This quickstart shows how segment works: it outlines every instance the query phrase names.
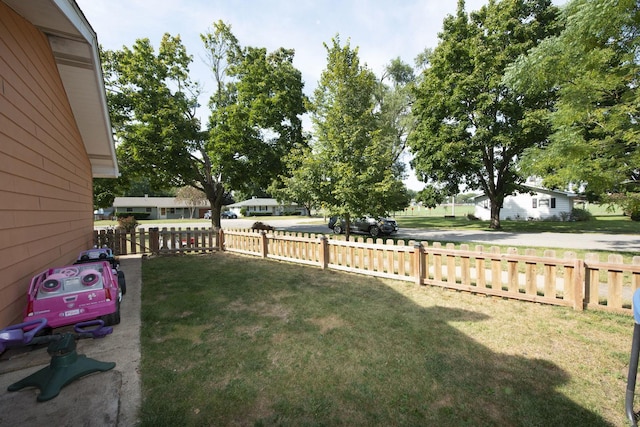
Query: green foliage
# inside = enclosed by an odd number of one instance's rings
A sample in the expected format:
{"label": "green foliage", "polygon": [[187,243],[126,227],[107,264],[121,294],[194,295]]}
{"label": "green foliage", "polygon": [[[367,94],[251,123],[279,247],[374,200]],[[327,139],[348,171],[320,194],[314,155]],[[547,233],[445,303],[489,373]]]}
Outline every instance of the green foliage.
{"label": "green foliage", "polygon": [[420,179],[441,184],[446,193],[456,194],[460,187],[483,190],[491,202],[492,228],[500,228],[499,213],[504,197],[516,190],[526,177],[521,176],[518,167],[518,159],[527,148],[544,143],[548,134],[548,124],[539,112],[547,107],[551,95],[538,93],[532,96],[512,90],[501,82],[506,66],[557,30],[555,20],[557,9],[546,0],[504,0],[499,2],[492,2],[468,16],[464,9],[464,1],[459,1],[457,15],[445,18],[438,46],[432,51],[425,53],[421,59],[429,64],[422,74],[416,92],[416,102],[413,108],[419,124],[408,140],[414,155],[413,165]]}
{"label": "green foliage", "polygon": [[[549,143],[529,151],[523,159],[522,166],[529,172],[542,176],[546,186],[564,187],[571,185],[602,198],[613,192],[621,196],[637,192],[637,188],[626,188],[628,183],[640,180],[640,151],[638,124],[640,116],[638,90],[640,67],[638,56],[640,45],[640,4],[634,0],[571,0],[564,9],[562,17],[565,28],[559,36],[547,39],[527,55],[519,58],[506,75],[506,81],[511,87],[532,92],[557,91],[558,99],[548,116],[554,131]],[[615,201],[625,204],[625,197],[618,197]]]}
{"label": "green foliage", "polygon": [[421,202],[424,207],[430,208],[434,208],[442,203],[445,199],[445,194],[438,189],[432,186],[428,186],[421,190],[418,194],[416,198],[416,202]]}
{"label": "green foliage", "polygon": [[136,228],[139,224],[137,218],[136,218],[134,213],[134,215],[124,216],[122,216],[118,215],[118,223],[119,227],[125,230],[126,232],[130,232],[135,231]]}
{"label": "green foliage", "polygon": [[125,219],[129,217],[133,218],[136,220],[143,220],[148,219],[148,218],[150,214],[146,212],[119,212],[115,213],[115,215],[118,219],[118,221]]}
{"label": "green foliage", "polygon": [[138,39],[132,48],[125,47],[120,51],[105,51],[102,56],[109,108],[116,137],[120,142],[116,150],[123,175],[134,177],[141,176],[149,180],[151,188],[188,185],[197,180],[191,157],[192,146],[199,138],[200,122],[193,116],[199,89],[198,85],[189,80],[189,66],[191,59],[179,38],[164,34],[157,53],[148,39]]}
{"label": "green foliage", "polygon": [[409,202],[406,188],[394,171],[394,144],[389,144],[382,129],[379,115],[375,111],[375,96],[379,87],[374,74],[359,63],[358,49],[351,49],[350,45],[341,46],[337,36],[331,46],[325,45],[328,53],[327,66],[314,93],[312,118],[316,137],[311,154],[299,153],[314,159],[307,160],[298,157],[299,164],[303,165],[303,173],[317,184],[315,190],[315,199],[333,215],[343,216],[349,221],[350,216],[377,215],[404,208]]}
{"label": "green foliage", "polygon": [[269,189],[273,196],[280,202],[294,202],[306,208],[309,213],[314,209],[320,207],[321,203],[320,197],[317,190],[322,187],[323,171],[323,166],[320,162],[318,157],[314,156],[310,148],[306,146],[294,147],[285,157],[285,165],[286,169],[284,174],[280,176],[278,181],[275,181]]}
{"label": "green foliage", "polygon": [[116,196],[115,194],[116,190],[114,188],[116,180],[112,179],[102,178],[93,178],[93,192],[94,196],[93,198],[94,210],[102,208],[108,208],[113,206],[113,202]]}
{"label": "green foliage", "polygon": [[624,193],[614,193],[606,195],[604,201],[609,204],[618,206],[622,208],[625,215],[629,216],[634,221],[640,221],[640,192],[626,192]]}
{"label": "green foliage", "polygon": [[211,113],[206,131],[201,131],[201,124],[195,115],[200,87],[189,79],[189,66],[192,60],[178,37],[164,36],[156,53],[148,39],[137,40],[132,49],[103,52],[104,71],[110,110],[116,136],[121,142],[117,148],[119,163],[124,175],[148,179],[151,189],[190,186],[202,191],[211,205],[213,226],[219,227],[221,207],[232,190],[249,190],[266,188],[274,177],[282,172],[282,159],[293,145],[303,143],[300,115],[305,112],[301,74],[293,65],[293,51],[281,48],[269,54],[264,48],[241,47],[228,25],[218,21],[210,32],[201,36],[209,57],[215,88],[209,106]]}
{"label": "green foliage", "polygon": [[571,219],[574,221],[589,221],[593,219],[593,215],[588,211],[584,209],[577,208],[573,208],[571,214]]}

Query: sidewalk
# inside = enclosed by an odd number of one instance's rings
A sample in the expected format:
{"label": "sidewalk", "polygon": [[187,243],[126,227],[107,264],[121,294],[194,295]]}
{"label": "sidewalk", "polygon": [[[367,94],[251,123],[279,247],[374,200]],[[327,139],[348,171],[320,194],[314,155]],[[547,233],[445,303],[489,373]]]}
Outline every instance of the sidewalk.
{"label": "sidewalk", "polygon": [[25,352],[19,352],[15,348],[4,353],[0,360],[0,426],[43,426],[47,425],[64,426],[109,426],[128,427],[136,424],[141,400],[141,388],[139,372],[140,354],[140,331],[141,257],[133,255],[120,257],[121,269],[125,273],[127,288],[121,307],[121,323],[114,327],[112,334],[100,339],[84,339],[77,341],[77,353],[99,361],[116,363],[115,369],[104,372],[94,373],[76,380],[62,388],[58,396],[46,402],[37,402],[36,398],[39,392],[36,388],[29,387],[15,392],[8,392],[6,387],[48,365],[50,359],[45,347]]}

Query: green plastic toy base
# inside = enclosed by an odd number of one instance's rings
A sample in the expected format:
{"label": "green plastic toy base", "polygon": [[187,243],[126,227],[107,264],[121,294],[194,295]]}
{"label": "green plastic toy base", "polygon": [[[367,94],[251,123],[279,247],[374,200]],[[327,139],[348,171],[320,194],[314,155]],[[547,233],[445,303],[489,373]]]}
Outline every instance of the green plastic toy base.
{"label": "green plastic toy base", "polygon": [[36,387],[41,391],[36,400],[42,402],[49,400],[57,396],[63,387],[77,379],[94,372],[111,370],[116,364],[113,362],[101,362],[87,357],[83,355],[78,355],[76,351],[75,338],[72,334],[64,334],[61,340],[54,342],[50,344],[47,351],[52,357],[49,365],[21,380],[9,386],[7,391],[17,391],[23,388],[31,386]]}

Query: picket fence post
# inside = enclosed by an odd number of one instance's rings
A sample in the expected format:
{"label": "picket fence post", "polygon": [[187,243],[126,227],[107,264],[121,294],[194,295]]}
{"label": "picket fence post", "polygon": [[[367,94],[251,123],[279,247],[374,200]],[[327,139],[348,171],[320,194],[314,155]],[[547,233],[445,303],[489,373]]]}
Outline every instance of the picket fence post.
{"label": "picket fence post", "polygon": [[414,246],[414,264],[413,262],[414,269],[413,273],[416,284],[420,286],[424,285],[423,277],[425,270],[425,265],[423,253],[423,246],[419,243],[415,243]]}

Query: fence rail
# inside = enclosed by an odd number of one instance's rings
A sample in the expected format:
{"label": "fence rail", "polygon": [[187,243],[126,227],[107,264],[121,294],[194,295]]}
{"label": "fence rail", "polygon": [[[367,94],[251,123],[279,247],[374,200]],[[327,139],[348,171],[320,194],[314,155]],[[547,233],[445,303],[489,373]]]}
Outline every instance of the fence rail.
{"label": "fence rail", "polygon": [[520,255],[516,248],[509,248],[503,253],[499,247],[477,245],[472,250],[469,244],[461,244],[457,250],[453,244],[413,242],[359,238],[355,241],[346,241],[321,235],[245,230],[220,230],[216,233],[210,228],[188,229],[162,228],[125,233],[121,230],[101,230],[95,232],[95,245],[109,245],[118,255],[137,253],[169,254],[176,253],[204,253],[218,250],[315,266],[324,269],[331,269],[434,286],[487,295],[571,307],[576,310],[592,309],[631,314],[631,303],[633,292],[640,287],[640,257],[634,257],[631,263],[625,263],[621,255],[610,255],[606,261],[601,261],[598,254],[586,254],[584,260],[578,259],[575,253],[566,251],[562,259],[551,249],[539,257],[533,249],[527,249]]}

